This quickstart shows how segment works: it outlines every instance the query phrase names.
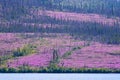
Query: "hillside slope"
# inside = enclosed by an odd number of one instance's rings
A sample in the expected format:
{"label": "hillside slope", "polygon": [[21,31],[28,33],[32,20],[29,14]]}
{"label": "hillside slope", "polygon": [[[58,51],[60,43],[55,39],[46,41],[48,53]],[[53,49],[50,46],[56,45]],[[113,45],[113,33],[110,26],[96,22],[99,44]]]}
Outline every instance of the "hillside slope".
{"label": "hillside slope", "polygon": [[50,10],[54,10],[65,11],[70,12],[87,13],[94,13],[101,14],[109,16],[120,16],[120,1],[118,0],[0,0],[0,5],[2,10],[0,10],[1,13],[5,13],[1,15],[3,16],[2,17],[8,20],[15,19],[21,16],[22,15],[28,14],[27,13],[27,11],[31,8],[35,9],[38,8]]}

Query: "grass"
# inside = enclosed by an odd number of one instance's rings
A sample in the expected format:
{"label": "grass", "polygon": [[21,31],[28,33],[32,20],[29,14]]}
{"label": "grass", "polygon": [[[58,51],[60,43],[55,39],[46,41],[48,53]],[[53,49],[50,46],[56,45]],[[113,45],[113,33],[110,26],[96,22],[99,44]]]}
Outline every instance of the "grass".
{"label": "grass", "polygon": [[25,45],[25,46],[21,48],[17,48],[17,49],[13,51],[13,57],[17,57],[24,56],[35,53],[36,51],[35,50],[36,46],[30,45]]}
{"label": "grass", "polygon": [[120,73],[120,69],[114,69],[100,68],[70,68],[60,67],[56,65],[54,65],[46,67],[39,68],[27,66],[28,65],[24,65],[18,68],[11,68],[3,67],[5,68],[0,68],[0,73]]}
{"label": "grass", "polygon": [[72,54],[74,50],[75,51],[83,48],[83,46],[80,46],[72,48],[70,51],[68,51],[65,53],[64,54],[62,57],[62,58],[66,58]]}

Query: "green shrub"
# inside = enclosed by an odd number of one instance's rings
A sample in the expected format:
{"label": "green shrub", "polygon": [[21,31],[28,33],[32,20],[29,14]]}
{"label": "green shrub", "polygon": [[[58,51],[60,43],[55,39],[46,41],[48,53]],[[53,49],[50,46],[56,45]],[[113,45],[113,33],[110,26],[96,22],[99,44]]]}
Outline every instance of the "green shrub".
{"label": "green shrub", "polygon": [[14,52],[13,50],[13,57],[25,56],[26,55],[31,54],[36,52],[35,49],[36,47],[32,45],[25,45],[25,46],[21,48],[17,48]]}
{"label": "green shrub", "polygon": [[79,50],[77,49],[82,49],[83,47],[84,46],[80,46],[72,48],[72,51]]}
{"label": "green shrub", "polygon": [[79,47],[75,47],[71,49],[71,50],[66,52],[62,57],[63,58],[65,58],[71,55],[73,52],[74,51],[78,50],[83,48],[83,46],[77,46]]}
{"label": "green shrub", "polygon": [[12,55],[3,55],[5,56],[0,56],[0,66],[4,64],[5,64],[6,60],[7,60],[12,58]]}
{"label": "green shrub", "polygon": [[69,51],[65,53],[62,57],[65,58],[72,54],[72,51]]}
{"label": "green shrub", "polygon": [[48,67],[37,68],[35,67],[31,67],[27,65],[24,65],[18,68],[8,68],[6,67],[0,68],[0,73],[120,73],[120,69],[115,69],[101,68],[71,68],[61,67],[56,65],[52,65]]}

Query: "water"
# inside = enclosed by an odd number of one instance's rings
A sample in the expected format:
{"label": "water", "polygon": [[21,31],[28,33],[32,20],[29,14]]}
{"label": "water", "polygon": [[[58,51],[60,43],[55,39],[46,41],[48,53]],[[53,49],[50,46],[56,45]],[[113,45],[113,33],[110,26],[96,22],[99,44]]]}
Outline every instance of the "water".
{"label": "water", "polygon": [[120,80],[120,74],[0,74],[0,80]]}

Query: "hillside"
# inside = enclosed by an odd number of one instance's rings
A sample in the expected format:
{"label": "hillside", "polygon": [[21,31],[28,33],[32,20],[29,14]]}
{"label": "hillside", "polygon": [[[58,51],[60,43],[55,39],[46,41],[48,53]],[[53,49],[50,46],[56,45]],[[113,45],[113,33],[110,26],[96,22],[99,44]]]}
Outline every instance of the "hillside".
{"label": "hillside", "polygon": [[29,73],[33,72],[38,73],[95,73],[120,73],[120,0],[0,0],[0,73],[10,72],[11,73],[24,73],[28,72]]}
{"label": "hillside", "polygon": [[0,0],[0,4],[2,8],[1,12],[5,14],[2,14],[2,18],[3,17],[8,20],[11,19],[17,18],[21,16],[22,15],[23,15],[27,14],[27,10],[28,12],[30,8],[36,9],[37,8],[45,9],[50,10],[56,10],[70,12],[85,13],[95,13],[110,16],[108,17],[113,16],[120,16],[120,11],[119,13],[120,7],[120,1],[118,0]]}
{"label": "hillside", "polygon": [[[73,0],[75,1],[69,0],[43,0],[18,0],[1,0],[0,3],[1,6],[0,11],[0,20],[1,18],[0,25],[0,32],[8,32],[6,33],[13,32],[18,32],[22,33],[29,32],[34,32],[45,33],[43,32],[52,33],[67,33],[74,36],[75,37],[79,38],[80,37],[84,40],[88,39],[102,42],[107,43],[114,44],[118,44],[120,43],[119,39],[120,39],[119,31],[120,32],[119,26],[120,26],[119,8],[120,1],[118,0],[109,0],[111,1],[105,0]],[[111,36],[112,34],[112,38]]]}

